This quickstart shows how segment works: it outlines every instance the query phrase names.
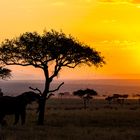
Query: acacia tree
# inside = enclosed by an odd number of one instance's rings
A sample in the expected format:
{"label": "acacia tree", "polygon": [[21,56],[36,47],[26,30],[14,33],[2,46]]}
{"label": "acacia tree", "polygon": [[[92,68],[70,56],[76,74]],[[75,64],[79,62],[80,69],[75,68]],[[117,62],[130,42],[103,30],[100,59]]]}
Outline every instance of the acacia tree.
{"label": "acacia tree", "polygon": [[63,32],[59,32],[52,30],[50,31],[46,31],[41,35],[36,32],[28,32],[24,33],[18,37],[10,40],[8,39],[1,43],[0,50],[1,55],[0,56],[0,64],[3,65],[10,65],[29,66],[33,66],[33,67],[42,69],[44,73],[45,79],[45,87],[40,99],[39,108],[38,124],[43,124],[44,120],[46,98],[50,93],[55,91],[59,89],[63,84],[62,82],[55,90],[50,91],[50,85],[53,80],[60,72],[62,68],[66,67],[70,68],[74,68],[79,65],[83,64],[87,64],[88,66],[95,65],[96,67],[101,66],[104,64],[104,59],[100,54],[99,52],[80,42],[73,38],[72,36],[64,34]]}
{"label": "acacia tree", "polygon": [[0,67],[0,78],[3,79],[10,78],[11,76],[11,70],[10,70],[6,68]]}
{"label": "acacia tree", "polygon": [[75,96],[79,96],[82,100],[83,98],[84,108],[86,109],[87,108],[87,104],[88,104],[90,99],[92,99],[92,97],[97,95],[97,92],[95,90],[91,89],[87,89],[83,90],[78,90],[73,92],[74,97]]}

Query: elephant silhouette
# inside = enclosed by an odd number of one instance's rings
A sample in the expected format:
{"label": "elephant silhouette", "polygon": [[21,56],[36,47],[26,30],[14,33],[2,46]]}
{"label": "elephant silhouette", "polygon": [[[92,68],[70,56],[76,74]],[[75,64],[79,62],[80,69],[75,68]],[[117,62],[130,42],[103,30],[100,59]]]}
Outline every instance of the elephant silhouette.
{"label": "elephant silhouette", "polygon": [[21,119],[21,123],[22,125],[25,124],[26,116],[26,106],[34,101],[38,101],[40,99],[40,95],[34,92],[30,91],[29,92],[25,92],[20,95],[14,97],[10,96],[4,96],[0,97],[0,124],[2,125],[4,121],[5,120],[3,120],[6,115],[15,115],[15,120],[14,124],[16,124],[20,121],[18,120]]}

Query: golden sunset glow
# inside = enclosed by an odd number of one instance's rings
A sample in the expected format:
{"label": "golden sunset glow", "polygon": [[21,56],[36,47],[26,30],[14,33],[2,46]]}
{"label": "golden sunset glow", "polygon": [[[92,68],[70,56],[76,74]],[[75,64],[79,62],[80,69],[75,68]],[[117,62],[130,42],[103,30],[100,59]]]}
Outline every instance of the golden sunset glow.
{"label": "golden sunset glow", "polygon": [[[0,9],[0,16],[1,20],[0,25],[0,41],[2,41],[6,38],[12,38],[17,36],[24,32],[29,31],[36,31],[42,33],[44,29],[47,30],[53,29],[58,30],[63,30],[66,34],[70,34],[72,35],[82,42],[89,44],[92,47],[101,52],[101,53],[105,58],[106,64],[104,67],[96,69],[95,67],[87,67],[85,66],[74,69],[63,69],[60,75],[60,78],[67,79],[71,78],[78,79],[111,78],[125,78],[130,79],[140,78],[140,0],[70,0],[72,1],[66,0],[7,0],[3,1],[1,0]],[[42,71],[29,67],[30,68],[11,66],[13,67],[9,67],[13,70],[13,79],[43,79],[43,75]]]}

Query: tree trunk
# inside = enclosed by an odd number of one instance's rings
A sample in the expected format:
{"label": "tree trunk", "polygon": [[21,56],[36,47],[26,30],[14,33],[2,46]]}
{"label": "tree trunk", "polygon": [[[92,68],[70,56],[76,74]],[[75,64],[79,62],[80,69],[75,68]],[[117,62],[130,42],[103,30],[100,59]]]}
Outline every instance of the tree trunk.
{"label": "tree trunk", "polygon": [[86,109],[87,108],[86,99],[83,100],[84,104],[84,109]]}
{"label": "tree trunk", "polygon": [[45,109],[46,102],[46,98],[42,96],[39,102],[39,110],[38,121],[38,125],[43,125],[44,123]]}
{"label": "tree trunk", "polygon": [[43,93],[40,99],[39,104],[39,110],[38,121],[38,125],[43,125],[44,123],[44,121],[45,117],[44,119],[45,113],[45,109],[46,101],[46,97],[49,92],[50,82],[52,81],[49,81],[49,77],[48,70],[46,67],[44,70],[45,77],[46,79],[45,84],[45,88]]}

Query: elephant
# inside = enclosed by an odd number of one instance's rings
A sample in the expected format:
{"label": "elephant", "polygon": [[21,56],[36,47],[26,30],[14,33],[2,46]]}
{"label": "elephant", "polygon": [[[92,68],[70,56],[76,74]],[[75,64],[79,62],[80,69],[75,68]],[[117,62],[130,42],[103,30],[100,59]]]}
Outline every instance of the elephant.
{"label": "elephant", "polygon": [[6,115],[15,115],[15,120],[14,124],[17,124],[19,122],[19,118],[21,119],[21,123],[22,125],[25,124],[26,116],[26,106],[34,101],[39,101],[40,97],[40,95],[34,92],[30,91],[29,92],[25,92],[20,95],[14,97],[10,96],[4,96],[0,97],[0,124],[2,125],[4,121],[5,120],[3,120]]}

